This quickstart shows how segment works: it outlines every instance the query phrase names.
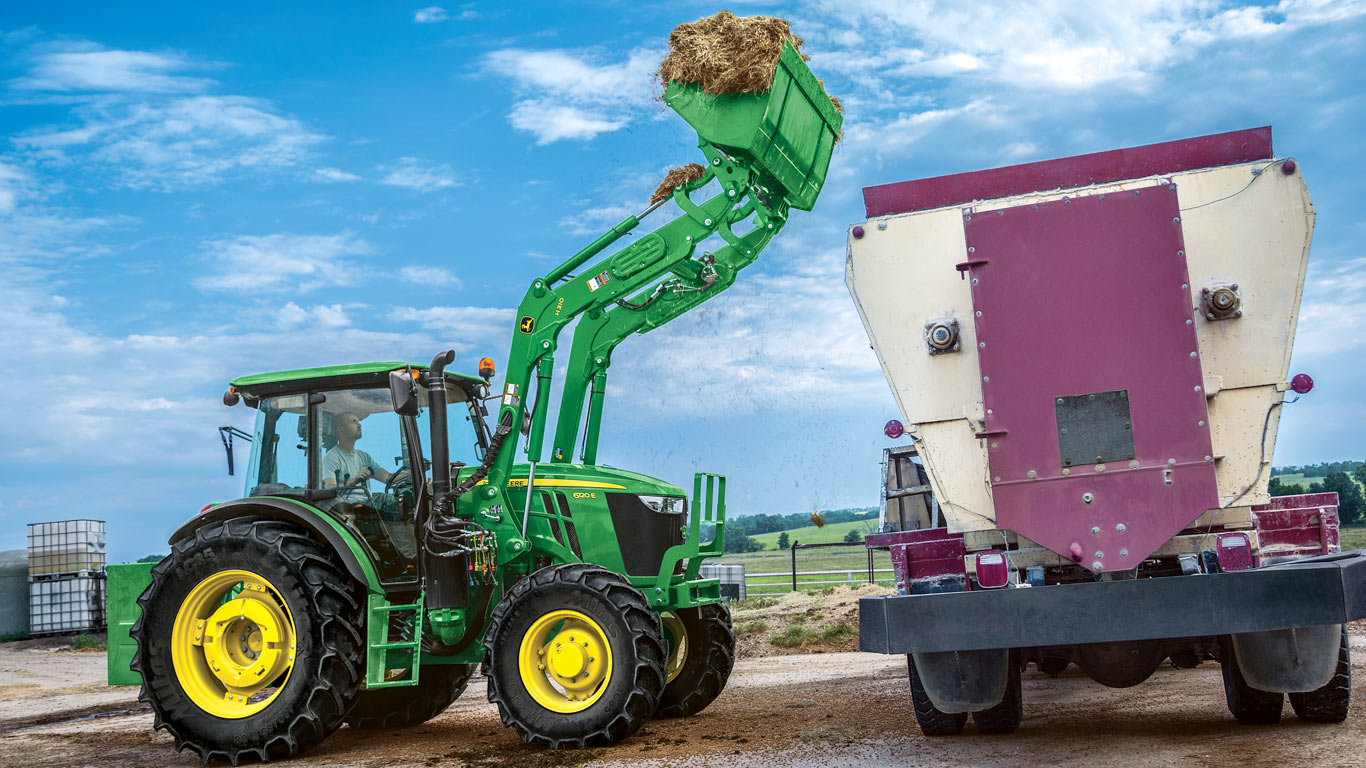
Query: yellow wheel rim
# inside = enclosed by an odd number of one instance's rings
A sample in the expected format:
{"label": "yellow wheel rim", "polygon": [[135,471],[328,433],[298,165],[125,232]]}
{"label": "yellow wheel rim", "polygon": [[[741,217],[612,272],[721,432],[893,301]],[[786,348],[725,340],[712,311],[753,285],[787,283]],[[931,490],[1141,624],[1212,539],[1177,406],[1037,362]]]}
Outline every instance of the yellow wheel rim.
{"label": "yellow wheel rim", "polygon": [[682,670],[687,660],[688,648],[686,627],[681,619],[673,611],[661,614],[666,641],[670,650],[667,666],[667,676],[666,683],[672,683]]}
{"label": "yellow wheel rim", "polygon": [[178,682],[192,702],[210,715],[231,719],[248,717],[266,708],[285,686],[293,664],[296,643],[295,624],[280,591],[261,576],[245,570],[229,570],[212,575],[195,586],[184,599],[174,621],[171,642],[172,661]]}
{"label": "yellow wheel rim", "polygon": [[587,709],[601,697],[612,674],[612,656],[608,636],[596,622],[584,614],[570,610],[557,610],[540,616],[524,634],[519,651],[519,668],[523,685],[537,703],[549,710],[561,713],[573,713]]}

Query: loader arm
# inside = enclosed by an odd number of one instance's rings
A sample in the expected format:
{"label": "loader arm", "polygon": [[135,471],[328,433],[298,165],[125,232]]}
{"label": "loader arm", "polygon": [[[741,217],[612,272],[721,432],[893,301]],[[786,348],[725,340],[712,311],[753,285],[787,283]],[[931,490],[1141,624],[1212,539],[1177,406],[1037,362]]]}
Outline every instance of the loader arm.
{"label": "loader arm", "polygon": [[[613,348],[632,333],[652,331],[731,286],[739,269],[753,262],[767,243],[787,222],[788,204],[782,192],[764,187],[759,170],[704,141],[699,146],[709,162],[704,176],[674,190],[673,199],[685,214],[576,274],[569,274],[640,223],[637,215],[627,218],[584,250],[532,284],[519,307],[499,415],[499,423],[520,425],[525,409],[531,407],[527,458],[533,463],[541,461],[553,359],[561,330],[576,319],[583,318],[574,335],[567,381],[563,393],[552,461],[567,460],[575,443],[586,390],[592,381],[603,382]],[[512,445],[506,443],[489,474],[489,490],[502,486],[514,460]],[[595,415],[586,433],[594,454],[602,404],[599,392],[590,408]],[[699,205],[689,195],[716,180],[720,192]],[[697,254],[699,244],[718,233],[727,243],[716,252]],[[533,403],[527,403],[533,370],[538,380]],[[734,230],[747,222],[751,227],[741,235]]]}

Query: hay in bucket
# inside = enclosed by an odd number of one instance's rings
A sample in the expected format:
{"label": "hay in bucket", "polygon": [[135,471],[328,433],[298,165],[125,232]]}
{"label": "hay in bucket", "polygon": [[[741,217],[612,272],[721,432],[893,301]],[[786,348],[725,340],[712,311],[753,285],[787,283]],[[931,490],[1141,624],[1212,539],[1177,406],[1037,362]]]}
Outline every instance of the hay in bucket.
{"label": "hay in bucket", "polygon": [[697,180],[705,174],[706,170],[701,164],[691,163],[686,165],[671,168],[650,198],[650,205],[670,198],[675,187]]}
{"label": "hay in bucket", "polygon": [[800,54],[803,41],[792,33],[788,21],[770,16],[738,17],[729,11],[723,10],[712,16],[677,26],[670,35],[668,54],[661,64],[656,76],[662,89],[669,82],[696,83],[712,95],[765,91],[771,87],[784,42],[788,40]]}

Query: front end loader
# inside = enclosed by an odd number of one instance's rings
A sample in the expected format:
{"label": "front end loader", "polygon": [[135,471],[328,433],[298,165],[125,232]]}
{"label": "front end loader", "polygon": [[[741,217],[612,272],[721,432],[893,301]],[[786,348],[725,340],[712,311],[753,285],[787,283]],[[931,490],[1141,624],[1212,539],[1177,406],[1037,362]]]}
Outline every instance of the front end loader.
{"label": "front end loader", "polygon": [[[664,97],[697,131],[707,170],[671,192],[683,214],[607,257],[600,255],[663,203],[628,218],[531,285],[520,305],[502,389],[492,388],[493,363],[485,359],[478,378],[447,372],[455,353],[439,353],[430,365],[378,362],[247,376],[231,381],[224,404],[254,408],[255,424],[243,498],[207,506],[170,536],[171,554],[157,565],[110,568],[110,683],[139,683],[160,727],[204,760],[276,759],[301,753],[343,725],[397,728],[437,716],[462,692],[476,664],[483,664],[490,700],[524,740],[556,748],[606,745],[630,736],[651,716],[689,716],[703,709],[723,690],[733,662],[734,633],[716,580],[699,578],[701,563],[724,550],[725,478],[700,472],[690,490],[643,474],[596,464],[607,370],[619,342],[663,325],[726,289],[787,222],[790,209],[811,209],[823,183],[842,117],[792,45],[785,42],[772,87],[765,91],[714,96],[693,85],[669,83]],[[559,333],[577,319],[550,452],[543,454]],[[701,248],[715,234],[722,240],[713,252]],[[704,187],[716,194],[694,201]]]}

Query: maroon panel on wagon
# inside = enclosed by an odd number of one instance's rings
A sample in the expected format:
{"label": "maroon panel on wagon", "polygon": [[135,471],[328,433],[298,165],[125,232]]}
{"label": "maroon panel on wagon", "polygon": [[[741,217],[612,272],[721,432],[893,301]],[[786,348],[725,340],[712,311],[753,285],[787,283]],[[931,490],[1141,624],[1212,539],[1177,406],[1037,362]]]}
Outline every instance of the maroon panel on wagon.
{"label": "maroon panel on wagon", "polygon": [[1080,563],[1107,571],[1132,569],[1218,501],[1206,403],[1175,186],[1159,185],[1143,189],[965,214],[966,263],[960,266],[971,280],[986,420],[990,474],[998,527],[1014,531]]}
{"label": "maroon panel on wagon", "polygon": [[868,218],[968,203],[973,201],[1005,197],[1036,191],[1063,189],[1273,158],[1271,128],[1267,126],[1124,149],[1120,149],[977,171],[874,186],[864,188],[865,206]]}

